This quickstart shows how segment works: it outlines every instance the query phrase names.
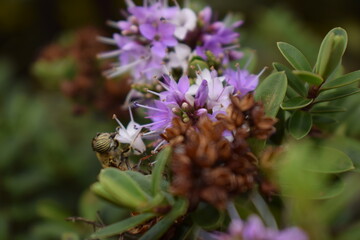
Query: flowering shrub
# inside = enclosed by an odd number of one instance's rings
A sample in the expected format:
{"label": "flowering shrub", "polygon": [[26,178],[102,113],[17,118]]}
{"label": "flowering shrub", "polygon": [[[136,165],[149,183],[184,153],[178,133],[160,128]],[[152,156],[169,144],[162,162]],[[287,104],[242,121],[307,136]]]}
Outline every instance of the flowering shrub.
{"label": "flowering shrub", "polygon": [[[120,125],[115,132],[98,134],[93,140],[93,148],[104,168],[99,175],[99,181],[90,187],[96,195],[128,211],[129,217],[112,224],[97,229],[91,237],[95,239],[116,236],[144,239],[296,239],[328,239],[326,233],[315,230],[307,222],[295,218],[297,226],[286,228],[293,223],[285,221],[285,230],[279,231],[277,225],[280,219],[272,214],[272,199],[304,208],[307,199],[329,199],[342,191],[337,187],[341,180],[334,180],[336,173],[345,172],[354,168],[352,160],[339,149],[331,148],[328,143],[314,143],[315,135],[330,134],[321,124],[338,111],[344,110],[332,102],[360,92],[359,88],[354,85],[360,78],[359,70],[343,75],[341,62],[347,43],[347,33],[341,28],[335,28],[328,33],[322,42],[315,65],[311,66],[305,56],[295,47],[287,43],[278,42],[278,48],[293,69],[279,63],[273,63],[274,71],[260,82],[264,70],[257,74],[250,73],[246,67],[240,67],[237,61],[244,57],[239,48],[239,35],[237,31],[242,21],[227,23],[215,20],[211,9],[207,7],[197,13],[187,7],[183,8],[176,4],[172,6],[166,0],[156,1],[145,0],[143,6],[138,6],[128,0],[125,20],[110,23],[121,32],[114,34],[112,38],[100,37],[101,41],[115,45],[117,49],[99,54],[100,58],[116,57],[116,62],[105,73],[109,78],[126,74],[133,88],[128,96],[127,105],[142,114],[135,120],[130,109],[131,122],[126,127],[114,116]],[[251,201],[254,206],[240,205],[244,201]],[[299,200],[285,200],[284,196],[292,197]],[[229,225],[228,233],[218,232],[225,229]],[[252,214],[247,221],[240,220]],[[266,228],[257,214],[265,221]],[[147,124],[141,118],[148,119]]]}

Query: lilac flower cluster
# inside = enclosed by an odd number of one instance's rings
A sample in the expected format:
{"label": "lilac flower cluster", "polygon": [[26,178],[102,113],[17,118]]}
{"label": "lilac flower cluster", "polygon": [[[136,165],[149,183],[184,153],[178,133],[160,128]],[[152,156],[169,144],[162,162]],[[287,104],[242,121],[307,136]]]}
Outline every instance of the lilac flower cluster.
{"label": "lilac flower cluster", "polygon": [[259,217],[255,215],[251,215],[245,223],[240,219],[236,219],[232,220],[227,233],[222,233],[218,232],[213,235],[214,239],[219,240],[280,240],[308,240],[307,236],[300,228],[294,227],[288,228],[280,231],[265,227]]}
{"label": "lilac flower cluster", "polygon": [[255,89],[258,83],[258,78],[261,73],[257,75],[251,74],[246,70],[242,70],[239,68],[236,70],[229,69],[224,76],[219,76],[215,70],[211,70],[206,69],[197,72],[197,76],[195,82],[191,85],[188,76],[181,77],[177,83],[172,76],[164,75],[162,85],[166,90],[159,93],[151,92],[159,96],[159,100],[154,100],[153,104],[149,106],[138,104],[136,105],[147,109],[148,118],[153,122],[143,126],[149,128],[152,133],[162,133],[166,128],[170,127],[173,118],[178,117],[185,122],[191,121],[195,122],[202,114],[207,114],[210,119],[215,119],[216,115],[220,113],[225,113],[227,108],[231,102],[230,97],[233,95],[242,96]]}
{"label": "lilac flower cluster", "polygon": [[104,42],[115,45],[118,49],[113,51],[100,54],[99,57],[117,57],[118,61],[113,68],[106,72],[107,77],[113,77],[121,74],[125,72],[131,72],[133,83],[146,83],[153,82],[154,78],[159,77],[169,70],[180,68],[185,73],[188,68],[189,60],[191,56],[198,55],[206,60],[208,51],[225,64],[232,60],[236,60],[242,57],[242,53],[237,51],[239,34],[234,31],[241,25],[241,22],[236,22],[229,26],[222,22],[218,21],[213,22],[211,9],[208,7],[201,11],[198,15],[192,10],[188,8],[182,8],[178,5],[173,6],[169,6],[168,0],[144,0],[143,6],[137,6],[130,0],[126,0],[128,7],[125,13],[126,20],[110,23],[121,31],[119,33],[115,33],[112,38],[98,38]]}
{"label": "lilac flower cluster", "polygon": [[196,54],[200,56],[205,59],[207,59],[206,52],[208,51],[216,57],[221,59],[222,64],[226,64],[230,61],[235,59],[239,59],[243,56],[242,52],[236,50],[237,47],[239,47],[238,42],[239,34],[234,31],[236,28],[240,27],[243,23],[242,21],[238,21],[228,26],[223,22],[220,21],[212,22],[212,11],[210,7],[207,7],[199,13],[199,20],[200,24],[199,35],[199,39],[202,44],[196,47]]}

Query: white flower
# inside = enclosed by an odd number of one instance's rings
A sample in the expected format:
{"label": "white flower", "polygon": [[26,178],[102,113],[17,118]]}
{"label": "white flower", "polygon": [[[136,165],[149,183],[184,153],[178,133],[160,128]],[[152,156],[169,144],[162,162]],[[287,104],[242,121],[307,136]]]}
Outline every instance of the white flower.
{"label": "white flower", "polygon": [[114,114],[113,118],[118,122],[120,126],[117,131],[118,131],[115,137],[115,139],[121,143],[129,144],[132,149],[134,150],[135,154],[139,154],[143,153],[146,149],[146,147],[141,137],[141,133],[142,127],[133,120],[133,116],[130,110],[131,120],[126,128],[124,126],[116,117]]}
{"label": "white flower", "polygon": [[230,103],[229,95],[233,92],[234,88],[231,86],[224,86],[224,82],[225,78],[224,76],[218,77],[215,70],[210,72],[207,68],[198,73],[197,76],[196,83],[190,87],[188,92],[193,95],[196,93],[202,81],[206,80],[208,84],[208,91],[207,108],[213,110],[213,112],[219,111],[221,110],[225,110]]}
{"label": "white flower", "polygon": [[173,68],[177,68],[181,67],[184,73],[186,71],[188,67],[188,60],[191,53],[191,51],[190,47],[184,44],[179,44],[174,47],[174,52],[170,52],[169,55],[169,59],[168,66],[171,70]]}
{"label": "white flower", "polygon": [[197,20],[196,14],[191,9],[185,8],[178,12],[178,13],[172,21],[172,23],[176,25],[176,28],[174,34],[179,40],[183,40],[186,36],[187,32],[195,29]]}

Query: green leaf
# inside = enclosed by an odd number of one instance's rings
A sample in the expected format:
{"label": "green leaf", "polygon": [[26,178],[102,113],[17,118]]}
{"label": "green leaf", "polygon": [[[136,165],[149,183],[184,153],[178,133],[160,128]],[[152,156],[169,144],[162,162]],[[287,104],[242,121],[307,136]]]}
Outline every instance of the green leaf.
{"label": "green leaf", "polygon": [[298,110],[296,110],[289,120],[289,131],[292,136],[297,139],[300,139],[304,137],[310,132],[312,125],[312,118],[310,113],[304,111]]}
{"label": "green leaf", "polygon": [[292,72],[300,79],[305,82],[310,83],[308,84],[319,86],[323,81],[323,79],[318,75],[314,73],[309,72],[305,71],[295,70]]}
{"label": "green leaf", "polygon": [[150,198],[141,188],[137,182],[132,179],[129,175],[122,171],[118,169],[114,168],[107,168],[100,171],[99,177],[99,181],[106,191],[110,194],[121,204],[130,208],[135,209],[140,209],[146,206]]}
{"label": "green leaf", "polygon": [[277,45],[280,51],[285,58],[295,69],[300,70],[308,71],[312,71],[311,67],[308,61],[304,55],[295,47],[287,43],[283,42],[278,42]]}
{"label": "green leaf", "polygon": [[143,223],[150,219],[155,217],[155,214],[151,213],[144,213],[126,219],[116,223],[110,225],[100,229],[91,235],[91,238],[96,239],[100,238],[100,239],[109,237],[120,234]]}
{"label": "green leaf", "polygon": [[311,108],[310,113],[315,114],[323,114],[330,113],[345,112],[346,110],[345,108],[334,106],[329,105],[327,106],[313,106],[315,107]]}
{"label": "green leaf", "polygon": [[92,192],[93,192],[98,196],[116,205],[120,204],[119,203],[115,197],[114,199],[114,196],[108,193],[104,188],[99,182],[95,182],[97,183],[92,184],[90,188]]}
{"label": "green leaf", "polygon": [[325,173],[339,173],[348,171],[354,169],[352,161],[345,153],[337,149],[328,147],[321,147],[315,146],[317,147],[313,147],[313,152],[316,153],[308,156],[303,167],[301,167],[305,170],[314,172]]}
{"label": "green leaf", "polygon": [[274,62],[276,63],[273,63],[274,70],[275,68],[278,72],[285,71],[288,81],[288,85],[300,95],[304,97],[308,96],[307,95],[307,89],[304,84],[304,82],[300,80],[297,76],[292,73],[292,70],[291,70],[287,67],[279,63]]}
{"label": "green leaf", "polygon": [[302,108],[307,106],[313,102],[313,99],[308,99],[301,97],[296,97],[291,99],[290,99],[286,101],[281,104],[281,108],[284,110],[292,110]]}
{"label": "green leaf", "polygon": [[331,74],[341,62],[342,57],[345,51],[347,44],[347,34],[345,30],[341,28],[334,28],[326,35],[320,47],[317,60],[315,67],[315,71],[321,76],[325,79],[331,75]]}
{"label": "green leaf", "polygon": [[286,98],[290,99],[292,98],[299,97],[299,94],[294,90],[290,87],[288,87],[286,91]]}
{"label": "green leaf", "polygon": [[360,173],[360,157],[359,159],[360,153],[360,141],[357,140],[352,138],[346,137],[333,137],[333,138],[329,140],[329,145],[344,152],[352,161],[356,171]]}
{"label": "green leaf", "polygon": [[360,70],[359,70],[347,74],[337,78],[330,81],[325,82],[321,87],[321,90],[325,90],[330,89],[337,88],[349,85],[355,82],[360,80]]}
{"label": "green leaf", "polygon": [[176,219],[185,214],[187,210],[188,204],[187,200],[183,199],[178,199],[170,212],[166,215],[157,223],[144,234],[140,239],[141,240],[155,240],[160,238],[169,228],[169,227],[173,225]]}
{"label": "green leaf", "polygon": [[167,163],[171,155],[172,150],[171,147],[167,147],[161,151],[158,155],[156,159],[156,161],[152,174],[152,194],[154,195],[158,194],[161,190],[161,184],[163,177],[164,170]]}
{"label": "green leaf", "polygon": [[151,176],[142,174],[142,173],[137,172],[133,171],[124,171],[126,174],[130,176],[133,180],[137,182],[137,183],[141,188],[144,192],[150,196],[153,196],[151,189]]}
{"label": "green leaf", "polygon": [[220,211],[214,207],[210,205],[205,203],[201,203],[196,210],[192,215],[192,219],[197,225],[206,230],[211,230],[215,229],[221,225],[224,219],[224,213]]}
{"label": "green leaf", "polygon": [[255,98],[257,101],[261,101],[264,105],[266,115],[270,117],[275,117],[285,96],[287,87],[287,81],[286,76],[284,72],[277,72],[271,74],[261,82],[261,83],[258,87],[255,92]]}
{"label": "green leaf", "polygon": [[[300,142],[294,142],[287,147],[287,149],[280,157],[277,161],[276,172],[278,177],[278,181],[281,191],[281,195],[301,199],[325,199],[334,197],[340,193],[341,193],[344,187],[344,183],[338,178],[333,178],[337,175],[325,173],[324,172],[327,172],[329,155],[324,152],[328,149],[318,147],[320,146],[310,141],[302,141]],[[325,171],[312,171],[311,164],[313,164],[320,169]],[[335,164],[333,169],[339,170]],[[345,169],[341,167],[342,170]]]}
{"label": "green leaf", "polygon": [[[299,173],[302,174],[303,178],[309,180],[314,183],[314,186],[310,186],[299,187],[299,184],[291,184],[293,183],[288,184],[284,182],[280,185],[281,191],[281,196],[288,197],[315,199],[320,200],[333,198],[337,196],[342,193],[344,188],[344,182],[340,179],[335,183],[333,183],[331,187],[329,186],[319,186],[314,182],[317,180],[310,180],[313,179],[323,179],[318,175],[328,175],[330,174],[313,173],[299,170]],[[300,188],[295,193],[293,190],[294,188]],[[305,188],[309,187],[311,188]]]}
{"label": "green leaf", "polygon": [[360,92],[360,89],[358,88],[343,88],[345,89],[340,88],[340,89],[333,90],[324,92],[319,95],[315,100],[314,103],[324,102],[331,101],[349,96]]}

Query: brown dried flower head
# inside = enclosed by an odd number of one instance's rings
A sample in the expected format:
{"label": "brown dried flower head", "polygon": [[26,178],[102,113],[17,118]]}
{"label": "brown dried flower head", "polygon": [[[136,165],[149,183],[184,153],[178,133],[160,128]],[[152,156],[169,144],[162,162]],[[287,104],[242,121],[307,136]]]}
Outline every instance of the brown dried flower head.
{"label": "brown dried flower head", "polygon": [[[184,122],[179,118],[173,118],[172,127],[168,128],[162,136],[166,140],[174,147],[173,156],[171,165],[172,175],[172,181],[171,188],[173,193],[179,195],[184,196],[188,198],[192,207],[194,207],[201,201],[207,202],[219,208],[224,208],[229,198],[248,191],[254,186],[258,173],[257,160],[256,156],[252,153],[246,139],[250,137],[254,137],[260,139],[265,139],[275,132],[274,124],[276,123],[276,119],[265,116],[264,108],[262,104],[255,101],[252,94],[248,94],[241,98],[235,96],[231,98],[231,103],[227,109],[226,114],[217,114],[218,121],[212,121],[207,116],[203,116],[196,122]],[[224,137],[224,131],[227,131],[228,138]]]}
{"label": "brown dried flower head", "polygon": [[188,123],[184,123],[178,118],[174,118],[172,127],[167,129],[163,137],[171,143],[174,148],[171,168],[173,175],[171,187],[173,193],[187,197],[190,201],[190,206],[195,207],[199,201],[205,201],[219,208],[224,208],[229,198],[240,193],[244,193],[253,187],[256,170],[256,159],[254,155],[250,153],[248,147],[242,148],[246,151],[238,151],[237,146],[233,144],[222,135],[226,126],[221,122],[213,122],[207,117],[203,117],[194,125]]}
{"label": "brown dried flower head", "polygon": [[263,104],[259,102],[255,102],[253,94],[248,94],[241,98],[235,96],[231,96],[231,103],[227,109],[226,114],[218,114],[217,119],[223,122],[228,130],[232,131],[236,131],[236,135],[242,135],[243,138],[254,137],[258,139],[266,139],[270,137],[276,130],[274,125],[277,121],[275,118],[267,117],[265,115]]}

